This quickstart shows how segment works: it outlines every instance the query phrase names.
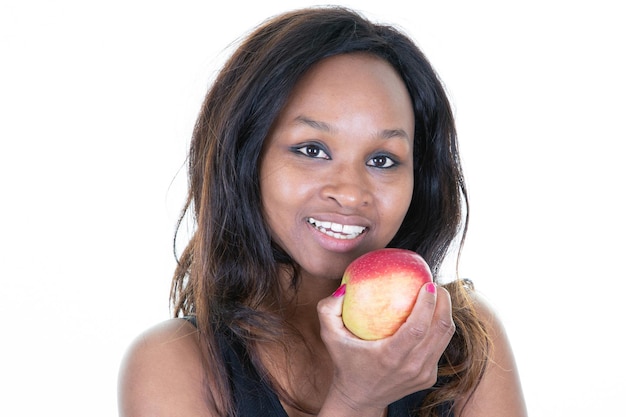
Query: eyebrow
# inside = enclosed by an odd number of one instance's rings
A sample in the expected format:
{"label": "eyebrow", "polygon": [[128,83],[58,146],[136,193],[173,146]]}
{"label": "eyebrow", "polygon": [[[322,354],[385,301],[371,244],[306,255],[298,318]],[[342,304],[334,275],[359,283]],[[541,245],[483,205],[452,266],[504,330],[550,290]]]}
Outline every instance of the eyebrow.
{"label": "eyebrow", "polygon": [[314,129],[329,133],[333,130],[331,126],[324,122],[314,120],[309,118],[305,116],[299,115],[301,116],[296,117],[295,121],[299,124],[304,124]]}
{"label": "eyebrow", "polygon": [[[323,122],[314,120],[309,118],[305,116],[300,115],[295,118],[295,121],[299,124],[303,124],[308,126],[314,129],[322,131],[327,133],[331,133],[334,129],[330,124]],[[409,139],[408,133],[403,129],[384,129],[375,136],[379,137],[383,139],[388,139],[396,137],[401,137]]]}

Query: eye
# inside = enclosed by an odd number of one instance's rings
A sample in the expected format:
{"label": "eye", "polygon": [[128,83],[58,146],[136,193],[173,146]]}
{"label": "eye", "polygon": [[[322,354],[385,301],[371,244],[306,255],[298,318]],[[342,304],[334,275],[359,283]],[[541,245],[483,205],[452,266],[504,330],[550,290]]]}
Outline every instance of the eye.
{"label": "eye", "polygon": [[294,147],[294,151],[302,154],[308,157],[313,158],[330,159],[330,156],[326,152],[320,145],[314,144],[308,144],[303,146]]}
{"label": "eye", "polygon": [[385,155],[377,155],[372,158],[368,161],[367,165],[370,166],[377,168],[382,168],[384,169],[391,168],[397,165],[396,161],[390,157]]}

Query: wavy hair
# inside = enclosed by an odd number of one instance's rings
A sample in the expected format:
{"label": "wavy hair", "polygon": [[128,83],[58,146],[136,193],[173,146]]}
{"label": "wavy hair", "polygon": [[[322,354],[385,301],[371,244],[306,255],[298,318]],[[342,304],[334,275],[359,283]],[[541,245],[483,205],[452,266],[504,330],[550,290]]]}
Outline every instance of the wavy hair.
{"label": "wavy hair", "polygon": [[[262,213],[258,173],[262,146],[273,123],[300,77],[322,59],[341,54],[368,53],[386,60],[402,78],[411,97],[415,118],[414,170],[415,184],[411,204],[401,227],[388,246],[409,249],[420,253],[430,265],[436,280],[444,260],[457,236],[462,244],[466,232],[468,215],[467,195],[460,163],[453,115],[444,87],[426,57],[408,37],[394,27],[373,23],[354,11],[340,7],[320,7],[292,11],[270,19],[251,32],[226,63],[206,95],[194,129],[188,160],[189,192],[177,226],[179,230],[184,217],[191,214],[195,223],[195,231],[178,260],[170,294],[174,316],[195,315],[206,359],[216,377],[208,382],[207,392],[222,415],[233,416],[231,392],[214,333],[217,328],[227,328],[242,341],[257,368],[262,368],[256,340],[279,340],[286,330],[285,323],[275,313],[280,291],[278,270],[287,266],[293,273],[293,283],[297,287],[298,267],[272,240]],[[439,381],[426,398],[419,415],[435,415],[439,406],[472,393],[482,376],[488,356],[489,342],[485,329],[473,307],[470,287],[461,280],[445,284],[453,299],[453,318],[458,329],[440,362]],[[284,391],[276,387],[282,398],[297,407]]]}

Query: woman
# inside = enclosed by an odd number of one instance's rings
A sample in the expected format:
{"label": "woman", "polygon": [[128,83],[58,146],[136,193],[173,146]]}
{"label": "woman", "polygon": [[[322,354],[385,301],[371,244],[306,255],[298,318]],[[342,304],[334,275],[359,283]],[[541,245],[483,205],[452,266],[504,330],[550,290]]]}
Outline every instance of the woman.
{"label": "woman", "polygon": [[378,341],[361,341],[344,328],[341,318],[343,287],[337,288],[347,265],[359,255],[386,246],[414,250],[428,261],[437,282],[439,269],[456,235],[466,233],[466,198],[451,109],[442,86],[425,57],[407,37],[391,27],[373,24],[350,10],[330,7],[300,10],[281,15],[263,24],[244,41],[222,70],[206,98],[194,132],[189,161],[189,197],[182,215],[191,210],[198,227],[181,257],[172,285],[172,300],[177,317],[146,332],[131,346],[120,375],[120,415],[125,416],[431,416],[525,416],[525,409],[512,353],[500,324],[467,282],[457,281],[443,285],[424,285],[408,321],[392,336]]}

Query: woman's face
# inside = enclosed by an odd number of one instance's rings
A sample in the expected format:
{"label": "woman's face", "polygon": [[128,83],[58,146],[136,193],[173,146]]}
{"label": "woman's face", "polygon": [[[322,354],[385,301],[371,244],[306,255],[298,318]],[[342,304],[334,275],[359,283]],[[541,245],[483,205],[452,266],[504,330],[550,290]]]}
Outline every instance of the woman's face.
{"label": "woman's face", "polygon": [[409,95],[402,80],[388,63],[371,55],[354,54],[331,57],[318,63],[299,81],[266,140],[260,166],[260,185],[264,214],[274,239],[300,266],[303,274],[335,279],[340,278],[348,263],[363,253],[386,246],[398,230],[409,207],[413,188],[413,149],[414,115]]}

